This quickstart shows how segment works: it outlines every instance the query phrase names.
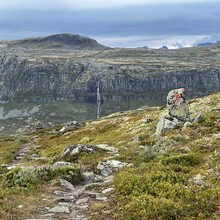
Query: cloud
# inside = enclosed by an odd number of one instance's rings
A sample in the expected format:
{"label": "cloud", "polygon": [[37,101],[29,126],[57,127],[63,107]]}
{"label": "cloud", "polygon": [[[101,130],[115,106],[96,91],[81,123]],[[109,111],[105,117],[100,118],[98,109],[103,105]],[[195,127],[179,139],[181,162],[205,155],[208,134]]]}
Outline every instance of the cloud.
{"label": "cloud", "polygon": [[168,46],[169,49],[175,49],[183,47],[190,47],[195,45],[199,42],[203,41],[204,39],[208,39],[212,37],[208,35],[172,35],[174,36],[166,35],[162,35],[160,36],[136,36],[118,37],[104,36],[106,37],[94,36],[93,36],[98,42],[111,47],[128,47],[132,48],[139,47],[147,46],[151,48],[159,48],[163,46],[164,45]]}
{"label": "cloud", "polygon": [[66,10],[89,9],[102,9],[117,8],[130,6],[134,6],[158,4],[168,4],[189,3],[210,2],[214,2],[217,0],[30,0],[8,0],[6,1],[2,1],[0,5],[0,10],[53,10],[66,9]]}

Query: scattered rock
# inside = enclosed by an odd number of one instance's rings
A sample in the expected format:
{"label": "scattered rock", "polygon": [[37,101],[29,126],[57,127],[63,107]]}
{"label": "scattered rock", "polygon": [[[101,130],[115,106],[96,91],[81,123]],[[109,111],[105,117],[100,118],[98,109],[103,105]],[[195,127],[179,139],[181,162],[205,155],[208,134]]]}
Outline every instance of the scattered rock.
{"label": "scattered rock", "polygon": [[112,194],[115,190],[114,188],[106,188],[108,189],[104,189],[102,192],[102,194],[104,194],[108,195]]}
{"label": "scattered rock", "polygon": [[43,129],[45,127],[43,123],[39,121],[34,124],[34,128],[37,130]]}
{"label": "scattered rock", "polygon": [[67,202],[59,202],[59,206],[66,206],[67,207],[71,205]]}
{"label": "scattered rock", "polygon": [[70,211],[68,207],[64,206],[56,206],[48,210],[48,212],[57,213],[70,213]]}
{"label": "scattered rock", "polygon": [[103,202],[108,200],[108,198],[107,197],[98,195],[97,197],[96,195],[96,200],[100,201],[104,201]]}
{"label": "scattered rock", "polygon": [[143,119],[142,122],[143,123],[147,124],[153,121],[152,119],[146,118],[147,119]]}
{"label": "scattered rock", "polygon": [[60,161],[57,162],[52,165],[54,167],[66,167],[69,166],[67,167],[74,165],[68,162]]}
{"label": "scattered rock", "polygon": [[88,202],[89,200],[89,198],[87,197],[80,199],[75,202],[77,205],[83,204]]}
{"label": "scattered rock", "polygon": [[55,190],[53,193],[56,195],[61,196],[59,195],[63,195],[67,192],[60,190]]}
{"label": "scattered rock", "polygon": [[36,154],[32,154],[30,158],[32,160],[36,160],[38,157],[38,155]]}
{"label": "scattered rock", "polygon": [[83,176],[84,181],[89,182],[94,182],[95,176],[96,175],[92,172],[86,172],[82,173],[82,178]]}
{"label": "scattered rock", "polygon": [[183,146],[185,147],[182,147],[178,150],[184,153],[190,152],[191,151],[189,147],[187,146]]}
{"label": "scattered rock", "polygon": [[110,153],[118,153],[118,149],[110,146],[106,144],[92,145],[78,144],[74,144],[76,145],[70,145],[65,148],[63,152],[63,157],[65,157],[69,156],[74,159],[77,159],[81,152],[93,153],[94,152],[100,150],[106,151]]}
{"label": "scattered rock", "polygon": [[118,153],[118,149],[114,147],[112,147],[106,144],[97,144],[99,145],[95,145],[95,148],[102,150],[108,151],[114,153]]}
{"label": "scattered rock", "polygon": [[155,135],[156,133],[156,136],[160,136],[162,132],[167,131],[165,130],[173,129],[176,125],[180,123],[180,121],[178,119],[170,117],[171,116],[164,115],[164,117],[163,115],[157,125],[156,131]]}
{"label": "scattered rock", "polygon": [[97,168],[98,172],[100,172],[101,175],[105,176],[109,176],[113,171],[117,171],[124,167],[128,165],[128,163],[124,163],[117,160],[109,160],[105,161],[100,161],[98,164]]}
{"label": "scattered rock", "polygon": [[136,143],[140,142],[140,137],[138,136],[137,135],[134,139],[135,144]]}
{"label": "scattered rock", "polygon": [[76,144],[74,145],[70,145],[65,148],[63,152],[63,156],[65,157],[67,156],[71,156],[74,160],[74,158],[76,159],[82,151],[83,152],[87,152],[91,153],[95,150],[93,150],[93,146],[91,145]]}
{"label": "scattered rock", "polygon": [[79,129],[81,126],[81,124],[76,121],[71,121],[73,122],[66,123],[63,128],[60,128],[62,129],[58,132],[63,133]]}
{"label": "scattered rock", "polygon": [[113,182],[114,178],[114,176],[112,175],[110,176],[108,176],[104,178],[104,183],[108,183]]}
{"label": "scattered rock", "polygon": [[204,185],[203,184],[203,178],[201,174],[199,174],[195,176],[194,179],[194,183],[198,186]]}
{"label": "scattered rock", "polygon": [[95,182],[99,182],[103,181],[103,176],[95,174],[94,181]]}
{"label": "scattered rock", "polygon": [[71,183],[63,179],[59,179],[59,183],[60,181],[61,186],[65,187],[65,188],[70,190],[74,190],[75,188]]}
{"label": "scattered rock", "polygon": [[6,164],[1,164],[2,169],[3,168],[6,168],[10,165]]}
{"label": "scattered rock", "polygon": [[25,206],[22,205],[19,205],[18,208],[21,209]]}

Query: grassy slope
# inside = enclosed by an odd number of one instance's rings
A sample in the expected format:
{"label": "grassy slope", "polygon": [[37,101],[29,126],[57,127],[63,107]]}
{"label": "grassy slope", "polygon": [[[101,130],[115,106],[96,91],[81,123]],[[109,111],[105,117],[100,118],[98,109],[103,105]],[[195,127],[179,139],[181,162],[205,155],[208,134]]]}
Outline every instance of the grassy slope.
{"label": "grassy slope", "polygon": [[[153,135],[160,116],[166,112],[165,108],[154,108],[143,110],[137,110],[113,114],[95,121],[87,122],[85,126],[81,129],[61,135],[50,133],[51,129],[46,129],[20,138],[6,139],[1,139],[0,146],[1,155],[0,159],[0,163],[4,163],[8,162],[17,148],[22,146],[25,141],[29,141],[33,137],[38,139],[36,144],[42,146],[31,153],[36,153],[40,156],[51,158],[44,163],[51,163],[62,159],[60,155],[65,147],[70,144],[82,143],[93,144],[98,144],[105,143],[120,149],[120,155],[115,157],[121,161],[132,162],[134,166],[123,170],[116,175],[115,182],[116,192],[112,202],[103,204],[97,203],[92,206],[93,219],[213,219],[220,219],[220,213],[219,209],[220,197],[219,179],[220,169],[219,165],[220,151],[220,93],[216,93],[201,99],[197,99],[190,101],[190,107],[193,116],[201,112],[202,116],[199,122],[181,132],[181,126],[174,129],[163,134],[161,138],[157,139]],[[1,206],[0,215],[2,219],[11,219],[6,216],[26,214],[36,207],[26,206],[21,210],[16,208],[20,201],[24,201],[29,202],[38,196],[31,197],[28,195],[36,194],[36,190],[25,192],[24,188],[14,189],[10,188],[6,190],[5,186],[2,186],[0,197],[4,198],[1,202]],[[100,152],[92,154],[83,154],[80,158],[80,162],[85,165],[85,169],[95,170],[98,161],[110,155]],[[203,182],[201,186],[197,186],[194,179],[199,173]],[[190,147],[190,152],[184,152],[180,147]],[[11,201],[17,201],[13,205]],[[0,170],[3,174],[5,170]],[[30,164],[27,160],[26,165]],[[43,186],[37,186],[39,189]],[[54,129],[59,129],[59,126]]]}

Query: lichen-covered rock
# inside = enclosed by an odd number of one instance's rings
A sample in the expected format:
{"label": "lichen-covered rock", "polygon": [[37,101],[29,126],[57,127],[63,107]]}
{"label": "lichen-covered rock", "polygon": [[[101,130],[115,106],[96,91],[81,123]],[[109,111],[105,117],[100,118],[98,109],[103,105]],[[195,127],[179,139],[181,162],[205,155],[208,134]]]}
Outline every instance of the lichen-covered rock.
{"label": "lichen-covered rock", "polygon": [[105,151],[109,153],[118,153],[118,149],[114,147],[112,147],[106,144],[93,145],[79,144],[73,144],[75,145],[70,145],[65,148],[63,152],[63,157],[69,159],[69,160],[73,160],[77,159],[82,152],[93,153],[96,151]]}
{"label": "lichen-covered rock", "polygon": [[68,132],[71,131],[76,130],[81,127],[81,124],[80,123],[76,121],[71,121],[73,122],[69,122],[64,125],[65,126],[61,128],[59,132],[62,133]]}
{"label": "lichen-covered rock", "polygon": [[95,145],[95,148],[106,151],[113,153],[118,153],[118,148],[113,147],[108,145],[109,144],[97,144],[99,145]]}
{"label": "lichen-covered rock", "polygon": [[172,129],[177,125],[180,123],[181,123],[178,119],[174,118],[170,119],[172,118],[166,115],[165,115],[161,117],[157,125],[156,131],[155,135],[156,133],[156,136],[160,136],[162,132],[166,131],[167,130]]}
{"label": "lichen-covered rock", "polygon": [[124,167],[130,165],[127,163],[116,160],[108,160],[106,161],[100,161],[97,166],[97,170],[101,175],[105,176],[109,176],[114,171],[118,171]]}

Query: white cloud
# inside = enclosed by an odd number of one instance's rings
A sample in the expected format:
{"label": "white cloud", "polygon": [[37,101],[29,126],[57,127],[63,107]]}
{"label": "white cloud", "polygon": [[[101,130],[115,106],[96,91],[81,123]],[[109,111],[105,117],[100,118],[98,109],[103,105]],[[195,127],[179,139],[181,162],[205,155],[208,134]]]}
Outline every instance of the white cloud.
{"label": "white cloud", "polygon": [[0,10],[22,10],[26,9],[41,10],[68,9],[92,9],[111,8],[115,8],[120,7],[144,5],[153,4],[158,4],[165,3],[163,4],[172,3],[176,4],[179,3],[183,3],[204,2],[211,2],[216,0],[0,0]]}
{"label": "white cloud", "polygon": [[165,45],[170,49],[176,49],[182,47],[189,47],[193,46],[199,42],[203,41],[203,40],[211,37],[208,35],[190,35],[184,36],[186,35],[182,36],[138,36],[118,37],[99,37],[93,36],[99,43],[112,47],[128,47],[132,48],[139,47],[147,46],[151,48],[159,48]]}

